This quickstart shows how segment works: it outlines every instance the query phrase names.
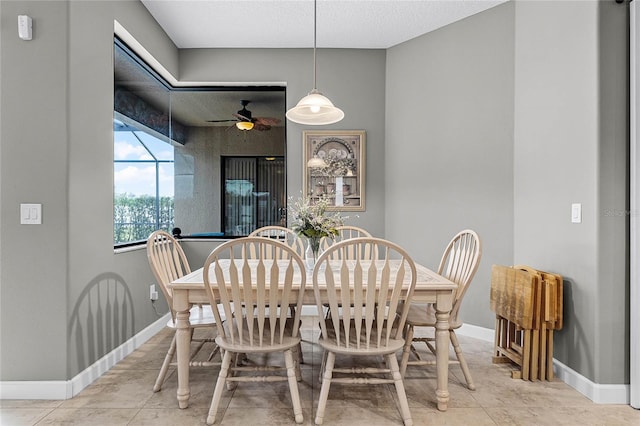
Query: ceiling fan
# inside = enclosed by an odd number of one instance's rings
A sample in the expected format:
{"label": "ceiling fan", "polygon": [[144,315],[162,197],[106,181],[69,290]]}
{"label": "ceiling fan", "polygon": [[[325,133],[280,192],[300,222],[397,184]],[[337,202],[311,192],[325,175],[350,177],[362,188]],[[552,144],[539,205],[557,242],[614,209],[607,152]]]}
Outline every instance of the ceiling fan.
{"label": "ceiling fan", "polygon": [[207,122],[236,122],[236,127],[241,130],[250,130],[254,129],[260,131],[270,130],[271,126],[279,124],[281,120],[276,118],[266,117],[252,117],[252,113],[245,107],[252,101],[248,100],[241,100],[242,109],[233,114],[232,114],[236,119],[216,120],[207,120]]}

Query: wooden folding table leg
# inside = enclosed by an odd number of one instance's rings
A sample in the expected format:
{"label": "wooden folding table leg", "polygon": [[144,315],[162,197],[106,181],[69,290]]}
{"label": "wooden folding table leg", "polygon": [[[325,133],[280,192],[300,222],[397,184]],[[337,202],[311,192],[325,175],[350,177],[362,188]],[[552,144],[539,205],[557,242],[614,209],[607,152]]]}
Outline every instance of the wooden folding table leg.
{"label": "wooden folding table leg", "polygon": [[531,330],[531,342],[530,365],[530,373],[529,380],[534,381],[538,379],[538,364],[539,342],[539,334],[540,334],[539,330]]}
{"label": "wooden folding table leg", "polygon": [[523,330],[522,359],[522,363],[521,367],[522,371],[522,380],[529,380],[530,376],[530,362],[531,346],[532,330]]}
{"label": "wooden folding table leg", "polygon": [[499,347],[503,347],[502,342],[503,337],[502,332],[502,321],[500,316],[496,315],[495,327],[494,350],[494,359],[500,356]]}
{"label": "wooden folding table leg", "polygon": [[547,358],[547,323],[543,321],[541,324],[540,336],[539,365],[539,376],[540,380],[546,380],[546,365],[548,361]]}
{"label": "wooden folding table leg", "polygon": [[553,329],[547,330],[547,349],[548,353],[547,368],[547,380],[551,380],[554,378],[553,365]]}

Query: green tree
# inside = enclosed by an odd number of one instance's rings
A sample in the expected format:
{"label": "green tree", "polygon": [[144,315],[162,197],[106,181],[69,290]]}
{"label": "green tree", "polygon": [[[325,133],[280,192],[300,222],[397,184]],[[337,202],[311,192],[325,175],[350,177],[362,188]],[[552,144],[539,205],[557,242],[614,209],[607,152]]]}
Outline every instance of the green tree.
{"label": "green tree", "polygon": [[174,202],[173,197],[161,197],[158,204],[159,208],[157,209],[155,197],[148,195],[137,196],[125,193],[114,195],[114,244],[119,244],[145,240],[149,234],[158,229],[172,230],[174,222]]}

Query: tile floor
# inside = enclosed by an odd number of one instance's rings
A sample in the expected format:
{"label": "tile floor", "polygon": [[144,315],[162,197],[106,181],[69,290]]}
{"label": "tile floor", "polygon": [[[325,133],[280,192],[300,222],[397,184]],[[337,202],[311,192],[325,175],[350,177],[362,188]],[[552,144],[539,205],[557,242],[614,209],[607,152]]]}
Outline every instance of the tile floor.
{"label": "tile floor", "polygon": [[[449,379],[450,403],[447,412],[440,412],[436,409],[434,368],[410,367],[404,381],[415,426],[416,425],[640,425],[640,411],[624,405],[597,405],[561,381],[543,382],[528,382],[510,378],[510,371],[517,368],[506,364],[491,364],[492,344],[460,335],[460,341],[472,372],[477,389],[471,392],[464,386],[464,379],[458,366],[451,365]],[[189,409],[178,409],[176,398],[177,380],[175,370],[171,370],[161,391],[155,394],[152,389],[159,367],[172,337],[171,331],[165,329],[159,333],[72,399],[63,401],[21,400],[0,400],[0,425],[181,425],[204,425],[218,369],[191,369],[191,396]],[[274,384],[240,383],[234,391],[227,391],[223,397],[217,419],[220,425],[294,425],[287,382]],[[402,421],[396,405],[394,385],[344,386],[336,384],[331,387],[324,425],[401,425]],[[299,384],[305,425],[312,425],[319,391],[318,372],[322,352],[313,342],[319,332],[313,321],[307,317],[302,328],[304,360],[302,367],[303,379]]]}

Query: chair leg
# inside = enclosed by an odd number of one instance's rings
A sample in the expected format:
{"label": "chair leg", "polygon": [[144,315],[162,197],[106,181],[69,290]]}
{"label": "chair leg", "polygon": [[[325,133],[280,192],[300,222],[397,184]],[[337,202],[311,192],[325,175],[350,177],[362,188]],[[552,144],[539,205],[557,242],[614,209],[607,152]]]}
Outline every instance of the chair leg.
{"label": "chair leg", "polygon": [[[300,343],[299,345],[298,358],[297,362],[300,364],[304,363],[302,350],[301,345]],[[295,318],[296,309],[296,305],[289,305],[289,309],[291,318]]]}
{"label": "chair leg", "polygon": [[216,420],[216,416],[222,394],[222,391],[225,386],[226,379],[228,375],[230,365],[234,354],[228,351],[225,351],[217,381],[212,399],[211,405],[209,411],[206,422],[209,426],[210,425],[214,424]]}
{"label": "chair leg", "polygon": [[301,359],[301,355],[300,355],[302,350],[300,345],[299,343],[296,347],[292,348],[292,352],[294,359],[294,361],[296,376],[297,381],[302,381],[301,371],[300,367]]}
{"label": "chair leg", "polygon": [[219,347],[214,341],[214,348],[209,355],[207,360],[209,361],[207,362],[211,362],[212,360],[218,352],[221,352]]}
{"label": "chair leg", "polygon": [[332,376],[332,372],[334,367],[335,359],[335,353],[327,351],[326,360],[326,364],[323,371],[324,371],[321,389],[319,397],[318,406],[316,414],[315,423],[317,425],[321,425],[323,422],[324,414],[328,397],[329,390],[331,383]]}
{"label": "chair leg", "polygon": [[293,406],[295,421],[299,424],[303,422],[303,417],[300,398],[297,383],[297,372],[296,365],[293,358],[292,350],[288,350],[284,352],[285,363],[287,370],[287,374]]}
{"label": "chair leg", "polygon": [[405,375],[411,348],[414,332],[412,325],[408,324],[405,330],[405,344],[403,350],[400,367],[400,372],[403,379]]}
{"label": "chair leg", "polygon": [[172,341],[166,355],[155,383],[153,389],[154,393],[160,391],[164,382],[169,367],[174,357],[176,350],[176,336],[175,332]]}
{"label": "chair leg", "polygon": [[469,389],[471,390],[475,390],[475,386],[473,382],[471,374],[467,363],[464,357],[454,330],[450,330],[450,339],[452,344],[454,348],[455,353],[458,360]]}
{"label": "chair leg", "polygon": [[302,346],[300,342],[298,345],[297,358],[298,365],[299,364],[303,364],[304,362],[302,348]]}
{"label": "chair leg", "polygon": [[319,374],[319,382],[322,383],[323,376],[325,368],[327,356],[328,351],[323,351],[320,369]]}
{"label": "chair leg", "polygon": [[412,426],[413,424],[411,413],[409,407],[402,376],[399,370],[398,362],[395,353],[386,355],[388,365],[391,371],[392,378],[393,378],[399,402],[401,413],[405,426]]}
{"label": "chair leg", "polygon": [[[239,367],[242,362],[242,358],[246,359],[246,353],[232,353],[232,359],[233,365],[230,369],[229,375],[234,376],[237,372],[236,367]],[[233,381],[226,381],[226,387],[228,391],[233,391],[237,386],[237,382]]]}

